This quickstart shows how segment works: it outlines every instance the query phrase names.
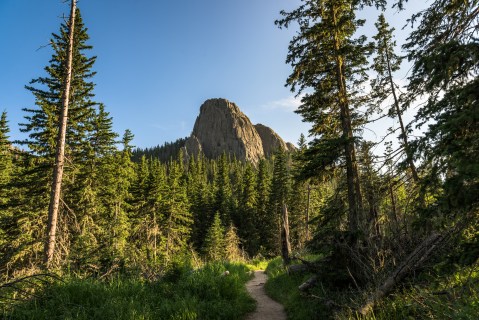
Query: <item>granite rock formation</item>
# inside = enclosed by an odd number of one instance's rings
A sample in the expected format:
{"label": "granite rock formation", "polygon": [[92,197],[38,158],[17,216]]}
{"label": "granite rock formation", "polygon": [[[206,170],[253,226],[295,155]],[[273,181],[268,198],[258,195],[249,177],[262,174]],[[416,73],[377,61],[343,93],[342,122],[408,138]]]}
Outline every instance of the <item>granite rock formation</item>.
{"label": "granite rock formation", "polygon": [[277,149],[281,149],[287,151],[294,151],[295,147],[290,143],[285,143],[281,137],[272,129],[262,124],[256,124],[254,127],[260,136],[263,144],[263,151],[265,156],[272,155]]}
{"label": "granite rock formation", "polygon": [[288,151],[292,149],[272,129],[260,124],[254,126],[249,119],[239,108],[236,104],[225,99],[210,99],[204,102],[200,109],[200,113],[196,120],[192,133],[185,143],[185,149],[188,154],[197,154],[202,151],[207,158],[216,158],[225,152],[231,155],[235,155],[237,159],[249,161],[256,163],[262,158],[272,153],[276,148],[280,147]]}

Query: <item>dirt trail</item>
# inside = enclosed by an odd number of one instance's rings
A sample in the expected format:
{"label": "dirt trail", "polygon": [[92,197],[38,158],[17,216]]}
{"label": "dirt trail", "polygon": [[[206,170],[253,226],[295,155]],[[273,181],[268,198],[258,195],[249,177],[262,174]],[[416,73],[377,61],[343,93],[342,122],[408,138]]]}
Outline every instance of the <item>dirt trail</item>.
{"label": "dirt trail", "polygon": [[246,318],[246,320],[287,320],[286,314],[282,305],[268,297],[264,289],[264,285],[267,279],[265,272],[260,270],[261,271],[255,271],[255,277],[246,284],[246,287],[251,296],[257,301],[257,309]]}

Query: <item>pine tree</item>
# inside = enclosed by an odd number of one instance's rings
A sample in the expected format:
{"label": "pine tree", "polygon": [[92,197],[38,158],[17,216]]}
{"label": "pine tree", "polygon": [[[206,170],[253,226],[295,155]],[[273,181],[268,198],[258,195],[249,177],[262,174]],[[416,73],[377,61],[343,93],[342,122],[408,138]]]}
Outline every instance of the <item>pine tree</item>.
{"label": "pine tree", "polygon": [[[7,191],[9,182],[10,182],[13,169],[11,145],[9,141],[9,135],[8,137],[9,130],[6,111],[3,111],[0,120],[0,225],[4,226],[9,219],[9,214],[6,209],[5,205],[8,201],[9,195]],[[0,253],[4,253],[2,249],[8,243],[7,232],[4,227],[0,227]],[[0,266],[2,263],[0,260]]]}
{"label": "pine tree", "polygon": [[291,189],[289,158],[287,154],[279,148],[274,154],[274,166],[269,203],[269,219],[267,228],[264,231],[268,233],[268,241],[269,248],[278,253],[280,249],[280,245],[281,219],[283,212],[283,205],[287,205]]}
{"label": "pine tree", "polygon": [[310,217],[311,189],[312,179],[303,179],[302,175],[304,171],[304,155],[308,148],[304,134],[301,134],[298,141],[298,149],[292,154],[292,168],[293,184],[289,202],[291,208],[290,213],[291,221],[290,226],[292,245],[302,248],[309,239],[310,235],[309,228]]}
{"label": "pine tree", "polygon": [[70,258],[77,268],[81,269],[85,265],[98,265],[99,254],[98,254],[99,238],[102,232],[100,225],[103,202],[101,198],[102,183],[101,179],[104,171],[109,169],[109,162],[117,150],[115,144],[115,140],[118,136],[112,129],[112,119],[107,111],[106,112],[103,104],[100,104],[98,112],[96,112],[92,121],[92,130],[89,134],[84,148],[81,152],[81,158],[77,160],[75,176],[74,175],[75,182],[67,194],[64,195],[64,201],[70,204],[69,207],[75,214],[75,221],[69,223],[71,235],[71,243]]}
{"label": "pine tree", "polygon": [[68,44],[66,52],[66,62],[64,82],[62,88],[61,108],[60,108],[57,137],[55,141],[56,145],[55,159],[53,171],[52,183],[48,216],[47,229],[47,237],[45,243],[44,261],[47,268],[50,268],[55,250],[56,240],[56,232],[60,207],[60,200],[62,189],[63,178],[65,159],[65,148],[68,117],[68,110],[70,106],[70,89],[72,80],[72,76],[74,36],[74,31],[76,12],[76,0],[71,0],[71,8],[70,17],[68,25]]}
{"label": "pine tree", "polygon": [[307,167],[312,175],[337,165],[338,161],[345,163],[347,180],[349,212],[348,210],[349,230],[354,233],[358,233],[363,213],[362,199],[356,153],[355,142],[358,138],[353,134],[365,120],[359,117],[357,110],[364,102],[359,89],[367,78],[367,57],[371,51],[371,46],[365,44],[366,40],[364,36],[354,39],[353,37],[359,27],[364,24],[364,20],[355,19],[355,11],[369,1],[333,0],[322,0],[320,1],[306,1],[297,9],[288,13],[282,11],[283,18],[275,23],[280,27],[288,27],[293,22],[299,23],[299,32],[290,43],[287,61],[294,69],[287,81],[288,85],[299,94],[310,88],[315,90],[311,93],[306,93],[297,112],[303,116],[304,120],[313,124],[310,134],[316,137],[312,142],[313,145],[306,154],[309,158]]}
{"label": "pine tree", "polygon": [[[51,44],[54,51],[50,63],[45,69],[47,76],[34,79],[26,88],[35,96],[36,109],[27,108],[23,109],[28,114],[24,118],[28,121],[21,125],[21,131],[29,134],[29,139],[23,141],[34,154],[52,158],[55,153],[56,145],[55,140],[58,133],[57,123],[59,123],[61,99],[63,94],[62,90],[66,71],[66,54],[68,46],[68,26],[62,23],[59,34],[52,34]],[[66,137],[66,154],[73,163],[75,158],[82,150],[88,134],[91,130],[91,120],[94,115],[94,107],[97,103],[92,101],[94,85],[90,80],[96,73],[92,70],[96,57],[87,57],[85,52],[93,48],[87,44],[89,37],[79,9],[77,7],[75,16],[72,73],[70,91],[69,124]]]}
{"label": "pine tree", "polygon": [[199,250],[203,247],[203,243],[208,229],[213,219],[214,215],[213,206],[214,202],[212,185],[208,182],[207,161],[203,154],[199,154],[196,161],[194,157],[190,158],[188,178],[188,198],[191,204],[191,212],[193,217],[192,236],[192,240],[196,249]]}
{"label": "pine tree", "polygon": [[[36,107],[24,109],[26,122],[20,125],[22,132],[28,133],[28,139],[22,141],[34,155],[39,156],[38,160],[34,161],[36,167],[30,169],[35,172],[24,172],[26,179],[34,173],[36,175],[34,184],[37,191],[42,194],[37,200],[35,205],[37,214],[42,215],[44,210],[41,206],[46,205],[43,195],[53,179],[52,174],[55,154],[59,154],[57,148],[64,149],[57,141],[59,134],[59,124],[61,119],[66,120],[66,115],[61,115],[62,103],[68,105],[68,124],[65,135],[64,157],[67,164],[62,179],[54,179],[62,181],[63,195],[68,195],[74,186],[75,178],[80,168],[88,147],[88,136],[92,129],[91,121],[94,117],[96,103],[92,101],[94,84],[89,80],[96,74],[92,70],[96,57],[88,58],[84,52],[92,48],[87,43],[89,38],[82,20],[79,9],[72,9],[71,16],[75,16],[74,23],[65,24],[61,25],[59,34],[52,34],[51,45],[53,49],[53,54],[49,65],[45,68],[46,76],[40,77],[31,81],[30,85],[25,88],[35,95]],[[53,202],[52,209],[56,207],[58,202],[59,209],[67,212],[72,203],[67,203],[65,197],[59,196]],[[62,226],[58,241],[64,241],[65,254],[68,250],[68,226]],[[66,79],[69,72],[67,67],[69,53],[71,54],[71,74],[70,89],[65,92]],[[70,26],[73,31],[72,37],[73,43],[70,53],[69,34]],[[62,253],[58,253],[56,260],[61,259]],[[51,252],[47,254],[48,260],[52,259]],[[62,218],[71,218],[65,213]],[[76,4],[72,0],[72,7]],[[66,102],[65,97],[70,98]],[[30,196],[33,190],[29,190]],[[55,223],[49,223],[50,227]]]}
{"label": "pine tree", "polygon": [[221,260],[225,258],[225,248],[226,244],[225,241],[224,230],[220,216],[219,212],[216,212],[214,217],[213,222],[208,230],[205,240],[203,251],[208,260],[213,261],[217,261]]}
{"label": "pine tree", "polygon": [[240,218],[237,225],[239,229],[239,235],[243,242],[246,251],[249,255],[253,256],[257,254],[259,249],[259,239],[255,216],[257,209],[258,202],[257,199],[257,192],[256,187],[257,183],[256,178],[256,174],[253,167],[249,162],[244,165],[246,166],[242,183],[242,189],[240,202],[240,208],[239,212]]}
{"label": "pine tree", "polygon": [[411,100],[420,96],[427,96],[429,100],[418,109],[416,127],[426,126],[425,135],[413,145],[424,158],[424,165],[428,173],[423,185],[425,189],[430,189],[432,193],[439,188],[444,188],[444,193],[439,197],[446,208],[443,212],[452,213],[459,209],[467,211],[478,203],[479,185],[479,164],[477,155],[479,151],[479,125],[478,121],[479,107],[479,42],[477,38],[479,3],[474,0],[456,1],[434,0],[431,5],[412,20],[420,19],[418,26],[410,35],[404,47],[408,53],[408,58],[414,62],[408,88]]}
{"label": "pine tree", "polygon": [[260,159],[258,166],[258,173],[256,191],[257,189],[257,211],[255,217],[255,224],[257,227],[259,238],[259,243],[263,246],[262,250],[270,251],[272,248],[267,244],[271,243],[271,232],[269,232],[271,224],[271,218],[270,213],[272,212],[269,208],[269,201],[271,189],[271,172],[268,167],[268,162],[264,159]]}
{"label": "pine tree", "polygon": [[179,170],[183,167],[176,161],[171,161],[168,166],[168,170],[167,185],[162,203],[161,211],[162,215],[161,221],[162,229],[162,244],[164,257],[166,263],[170,262],[173,257],[186,249],[189,243],[191,235],[192,216],[189,207],[190,205],[187,196],[186,187],[182,178],[184,173]]}
{"label": "pine tree", "polygon": [[10,179],[13,170],[12,153],[12,147],[8,135],[10,130],[9,130],[7,118],[7,114],[4,110],[0,118],[0,205],[4,204],[6,200],[6,187]]}
{"label": "pine tree", "polygon": [[101,190],[99,195],[102,206],[100,214],[101,217],[99,222],[102,232],[100,241],[102,250],[101,255],[103,267],[109,268],[112,264],[117,264],[125,259],[127,255],[127,240],[131,231],[128,213],[130,207],[128,202],[131,198],[130,188],[134,175],[134,170],[131,158],[133,135],[130,130],[126,130],[122,138],[123,150],[105,158],[103,169],[99,178],[101,186]]}
{"label": "pine tree", "polygon": [[230,224],[230,225],[226,232],[225,237],[225,256],[228,261],[237,261],[242,259],[243,257],[242,253],[240,249],[241,242],[240,239],[237,234],[237,229],[232,225],[234,224]]}
{"label": "pine tree", "polygon": [[231,223],[232,205],[232,191],[229,173],[228,158],[224,152],[217,161],[217,170],[215,180],[215,210],[220,212],[221,216],[221,219],[226,226]]}

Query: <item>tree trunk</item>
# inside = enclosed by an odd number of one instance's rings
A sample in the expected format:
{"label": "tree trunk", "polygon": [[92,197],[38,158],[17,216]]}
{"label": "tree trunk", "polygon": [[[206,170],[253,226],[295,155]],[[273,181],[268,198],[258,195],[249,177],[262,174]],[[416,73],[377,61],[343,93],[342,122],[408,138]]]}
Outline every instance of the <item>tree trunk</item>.
{"label": "tree trunk", "polygon": [[286,204],[283,204],[283,220],[281,236],[282,236],[282,255],[284,264],[286,265],[290,264],[291,248],[289,237],[289,228],[288,213]]}
{"label": "tree trunk", "polygon": [[411,171],[412,177],[417,184],[419,182],[419,178],[416,167],[413,160],[410,148],[408,143],[407,134],[403,121],[399,104],[399,101],[396,92],[391,70],[390,59],[388,51],[387,45],[385,42],[386,48],[385,52],[388,70],[388,79],[390,83],[393,96],[395,109],[400,125],[402,138],[403,142],[403,146],[405,151],[408,165]]}
{"label": "tree trunk", "polygon": [[310,216],[309,218],[310,206],[310,200],[311,186],[312,185],[308,184],[307,205],[306,214],[306,233],[305,237],[306,241],[309,241],[309,222]]}
{"label": "tree trunk", "polygon": [[69,23],[69,40],[67,54],[66,72],[63,93],[59,129],[57,140],[57,146],[53,176],[48,216],[47,231],[47,238],[45,242],[44,253],[44,261],[46,269],[50,268],[55,250],[56,233],[60,199],[65,156],[66,133],[68,116],[68,111],[70,96],[70,92],[72,73],[73,47],[74,37],[74,29],[76,9],[76,0],[71,0],[71,7]]}
{"label": "tree trunk", "polygon": [[[362,220],[363,209],[361,193],[354,141],[353,137],[351,117],[347,95],[347,91],[345,78],[344,59],[340,52],[341,44],[337,30],[334,34],[335,41],[334,48],[336,55],[336,79],[338,90],[338,96],[340,111],[340,117],[342,129],[342,136],[344,140],[344,146],[347,174],[348,200],[349,228],[351,232],[356,233],[359,231],[360,223]],[[337,25],[336,11],[334,5],[331,9],[333,16],[333,23]]]}
{"label": "tree trunk", "polygon": [[389,184],[389,190],[391,201],[391,214],[394,221],[394,228],[390,228],[393,229],[393,232],[394,235],[396,238],[399,233],[400,228],[399,221],[397,214],[397,211],[395,197],[393,190],[392,184]]}

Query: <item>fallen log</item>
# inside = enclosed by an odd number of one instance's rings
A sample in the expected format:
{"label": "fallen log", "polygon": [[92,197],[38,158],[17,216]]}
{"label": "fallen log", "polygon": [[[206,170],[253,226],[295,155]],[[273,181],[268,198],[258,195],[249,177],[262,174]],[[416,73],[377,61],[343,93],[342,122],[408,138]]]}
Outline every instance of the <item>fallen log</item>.
{"label": "fallen log", "polygon": [[318,275],[314,275],[298,287],[299,290],[303,292],[306,291],[315,286],[318,281],[319,277]]}
{"label": "fallen log", "polygon": [[397,284],[413,271],[422,266],[422,264],[430,258],[444,238],[441,234],[434,233],[425,240],[419,245],[416,248],[405,260],[386,280],[367,300],[365,304],[357,311],[363,315],[367,315],[378,301],[390,293]]}
{"label": "fallen log", "polygon": [[293,265],[290,265],[287,270],[288,270],[288,273],[299,273],[311,271],[311,270],[308,265],[302,264],[297,264]]}

